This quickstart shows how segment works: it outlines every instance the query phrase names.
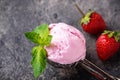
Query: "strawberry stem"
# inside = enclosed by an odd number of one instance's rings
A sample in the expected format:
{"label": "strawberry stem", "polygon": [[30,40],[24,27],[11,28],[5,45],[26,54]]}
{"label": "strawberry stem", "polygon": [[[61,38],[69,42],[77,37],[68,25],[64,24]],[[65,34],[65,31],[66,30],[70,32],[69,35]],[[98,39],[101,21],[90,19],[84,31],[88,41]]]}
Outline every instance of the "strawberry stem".
{"label": "strawberry stem", "polygon": [[79,12],[80,13],[83,15],[84,18],[85,15],[78,5],[75,3],[75,6]]}

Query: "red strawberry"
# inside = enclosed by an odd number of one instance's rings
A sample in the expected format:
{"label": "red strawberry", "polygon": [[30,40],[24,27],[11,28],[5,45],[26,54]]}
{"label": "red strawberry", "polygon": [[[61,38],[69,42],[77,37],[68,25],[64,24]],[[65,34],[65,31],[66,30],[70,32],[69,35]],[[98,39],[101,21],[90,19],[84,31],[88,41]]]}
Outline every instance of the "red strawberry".
{"label": "red strawberry", "polygon": [[118,51],[120,46],[120,42],[118,42],[119,40],[119,33],[117,32],[109,31],[105,31],[102,35],[101,34],[97,40],[96,45],[97,53],[100,59],[102,60],[106,60],[112,56]]}
{"label": "red strawberry", "polygon": [[85,16],[85,17],[82,18],[81,23],[82,26],[84,31],[85,31],[91,34],[95,34],[94,35],[102,33],[106,28],[106,25],[103,19],[99,13],[98,15],[98,13],[93,11],[89,11]]}
{"label": "red strawberry", "polygon": [[96,35],[101,33],[106,29],[106,25],[101,15],[94,11],[91,11],[91,10],[85,15],[82,11],[78,6],[76,3],[75,5],[78,10],[83,16],[83,17],[80,22],[82,27],[84,31],[88,32],[88,33]]}

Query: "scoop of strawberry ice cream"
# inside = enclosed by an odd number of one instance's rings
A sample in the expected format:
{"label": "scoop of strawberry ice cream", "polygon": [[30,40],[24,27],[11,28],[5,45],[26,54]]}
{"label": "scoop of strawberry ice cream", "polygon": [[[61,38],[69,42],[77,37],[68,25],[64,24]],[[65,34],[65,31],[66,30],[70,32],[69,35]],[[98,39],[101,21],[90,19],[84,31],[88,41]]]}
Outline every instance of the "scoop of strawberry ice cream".
{"label": "scoop of strawberry ice cream", "polygon": [[84,59],[86,55],[86,44],[85,39],[82,33],[78,30],[72,26],[68,25],[64,23],[53,23],[55,24],[50,24],[49,27],[50,31],[50,35],[52,35],[52,40],[50,46],[46,47],[46,50],[48,55],[48,59],[54,62],[62,64],[70,64]]}

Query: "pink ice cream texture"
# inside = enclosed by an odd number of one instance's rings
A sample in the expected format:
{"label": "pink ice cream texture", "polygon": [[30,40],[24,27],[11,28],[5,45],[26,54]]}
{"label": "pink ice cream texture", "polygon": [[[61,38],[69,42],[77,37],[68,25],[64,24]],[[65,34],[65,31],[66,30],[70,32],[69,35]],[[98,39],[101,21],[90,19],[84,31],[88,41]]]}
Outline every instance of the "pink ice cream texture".
{"label": "pink ice cream texture", "polygon": [[70,25],[63,23],[52,23],[54,24],[50,24],[49,27],[50,31],[50,35],[52,35],[52,38],[50,46],[46,47],[47,55],[48,55],[48,59],[54,62],[62,64],[70,64],[78,61],[81,60],[85,59],[86,53],[86,44],[85,39],[82,33],[74,27]]}

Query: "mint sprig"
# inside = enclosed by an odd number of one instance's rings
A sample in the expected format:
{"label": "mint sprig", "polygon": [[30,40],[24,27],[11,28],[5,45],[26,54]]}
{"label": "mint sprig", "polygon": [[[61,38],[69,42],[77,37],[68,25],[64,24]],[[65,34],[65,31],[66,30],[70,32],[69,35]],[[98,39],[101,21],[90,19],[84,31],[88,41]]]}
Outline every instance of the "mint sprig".
{"label": "mint sprig", "polygon": [[37,27],[32,31],[30,32],[26,32],[25,34],[26,38],[33,42],[33,43],[37,44],[34,48],[33,46],[32,53],[32,57],[31,64],[33,69],[34,77],[36,78],[41,74],[43,74],[41,73],[45,70],[46,66],[46,60],[47,56],[46,58],[47,53],[45,49],[44,50],[44,46],[49,46],[51,41],[52,37],[53,36],[49,35],[49,29],[47,24],[43,24]]}

